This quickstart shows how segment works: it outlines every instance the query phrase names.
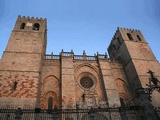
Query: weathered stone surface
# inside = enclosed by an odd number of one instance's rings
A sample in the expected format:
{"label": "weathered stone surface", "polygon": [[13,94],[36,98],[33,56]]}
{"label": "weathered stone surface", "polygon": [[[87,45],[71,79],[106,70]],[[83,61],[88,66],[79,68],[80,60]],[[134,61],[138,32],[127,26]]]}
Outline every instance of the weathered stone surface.
{"label": "weathered stone surface", "polygon": [[[109,46],[108,51],[111,58],[107,58],[106,55],[88,56],[86,54],[77,56],[72,52],[64,52],[62,51],[60,55],[45,55],[46,47],[46,20],[22,17],[18,17],[17,21],[10,37],[8,44],[0,62],[0,108],[14,107],[29,108],[40,107],[44,109],[53,108],[55,105],[59,108],[76,108],[77,105],[79,108],[102,107],[111,107],[113,108],[121,106],[120,99],[123,99],[126,106],[137,104],[134,100],[136,95],[135,91],[138,85],[141,85],[144,89],[149,80],[150,76],[148,73],[148,69],[152,70],[156,78],[160,79],[160,66],[146,41],[140,31],[136,30],[131,30],[118,28]],[[152,97],[153,99],[152,104],[155,106],[160,106],[159,100],[160,96],[158,92],[154,91]],[[119,115],[113,114],[110,116],[115,119],[119,119]],[[34,28],[34,23],[38,23],[41,26],[38,28]],[[24,29],[21,29],[21,23],[26,23]],[[127,35],[129,32],[132,37],[131,41]],[[84,83],[80,82],[82,78],[85,78]],[[140,40],[137,35],[141,38]],[[89,86],[91,87],[84,87]]]}

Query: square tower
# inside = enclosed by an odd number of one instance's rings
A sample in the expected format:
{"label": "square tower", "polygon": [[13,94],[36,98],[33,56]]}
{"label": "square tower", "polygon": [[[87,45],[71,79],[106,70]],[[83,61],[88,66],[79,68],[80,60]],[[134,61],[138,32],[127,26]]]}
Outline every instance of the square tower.
{"label": "square tower", "polygon": [[41,75],[41,71],[42,61],[45,54],[46,48],[46,19],[38,18],[23,17],[19,16],[15,24],[14,28],[12,32],[7,46],[3,54],[2,58],[0,62],[0,87],[0,100],[0,107],[5,108],[8,106],[11,106],[25,108],[34,108],[38,106],[39,94],[39,88],[38,88],[40,80]]}
{"label": "square tower", "polygon": [[[156,59],[153,53],[145,39],[141,32],[142,31],[137,30],[129,29],[118,28],[108,48],[108,52],[112,60],[113,60],[117,61],[121,63],[125,72],[131,93],[133,98],[136,96],[136,90],[138,86],[142,86],[144,88],[148,87],[145,85],[149,83],[150,74],[149,76],[148,71],[148,70],[152,70],[156,78],[160,79],[160,65],[158,61]],[[159,100],[157,99],[160,99],[160,95],[158,93],[152,96],[153,100],[153,105],[156,106],[160,106]]]}

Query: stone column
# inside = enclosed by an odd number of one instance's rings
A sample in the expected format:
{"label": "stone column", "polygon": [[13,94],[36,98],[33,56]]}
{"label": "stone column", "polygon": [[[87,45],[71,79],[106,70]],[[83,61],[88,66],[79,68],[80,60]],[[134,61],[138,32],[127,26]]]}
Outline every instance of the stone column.
{"label": "stone column", "polygon": [[75,82],[74,75],[73,60],[73,54],[71,53],[63,53],[63,55],[61,55],[61,79],[62,95],[62,108],[72,109],[75,108],[76,104],[75,95]]}

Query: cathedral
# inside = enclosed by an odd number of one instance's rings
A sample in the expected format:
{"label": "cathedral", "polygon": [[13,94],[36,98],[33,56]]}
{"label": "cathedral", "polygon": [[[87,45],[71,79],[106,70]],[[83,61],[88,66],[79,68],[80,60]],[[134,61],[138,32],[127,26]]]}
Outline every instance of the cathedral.
{"label": "cathedral", "polygon": [[157,60],[140,30],[117,28],[117,29],[108,47],[108,55],[98,53],[93,56],[87,56],[84,50],[82,55],[77,55],[72,51],[68,51],[66,52],[62,50],[59,55],[50,54],[46,54],[47,40],[47,20],[42,18],[26,17],[18,16],[16,23],[11,34],[7,45],[0,60],[0,109],[14,108],[31,109],[37,108],[46,109],[52,109],[55,105],[59,109],[76,109],[77,107],[80,109],[101,108],[117,108],[123,106],[127,107],[132,106],[144,106],[145,114],[149,116],[155,115],[153,108],[157,108],[160,107],[160,64]]}

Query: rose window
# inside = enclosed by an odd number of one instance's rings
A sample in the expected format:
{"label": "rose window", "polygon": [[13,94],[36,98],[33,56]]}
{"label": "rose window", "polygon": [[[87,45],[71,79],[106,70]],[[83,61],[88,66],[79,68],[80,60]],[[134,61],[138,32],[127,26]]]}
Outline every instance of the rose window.
{"label": "rose window", "polygon": [[91,88],[93,85],[94,84],[92,79],[88,77],[85,77],[81,78],[80,82],[81,86],[87,89]]}

